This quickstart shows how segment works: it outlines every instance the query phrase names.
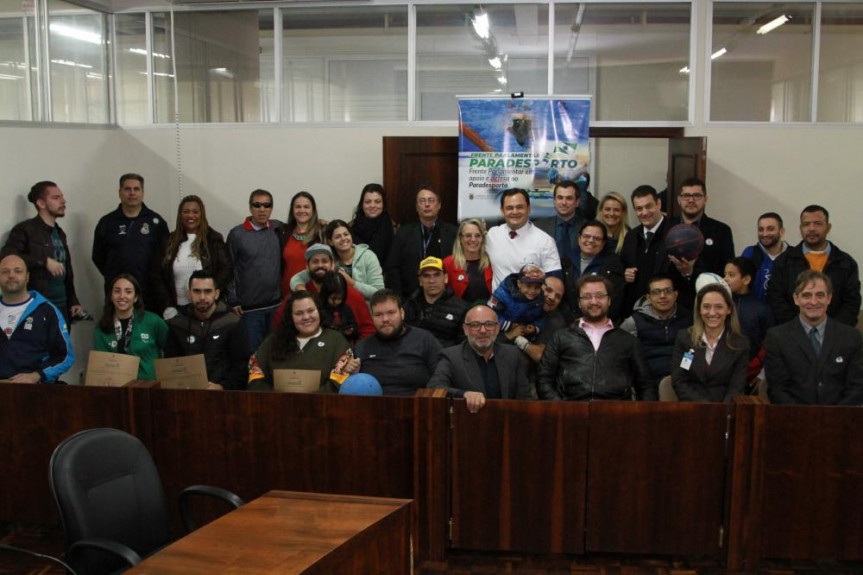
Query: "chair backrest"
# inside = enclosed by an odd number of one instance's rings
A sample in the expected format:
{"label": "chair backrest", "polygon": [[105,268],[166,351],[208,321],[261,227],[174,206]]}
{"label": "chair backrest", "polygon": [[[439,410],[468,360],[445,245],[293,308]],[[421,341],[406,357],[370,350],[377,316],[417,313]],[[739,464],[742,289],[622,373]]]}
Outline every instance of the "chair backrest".
{"label": "chair backrest", "polygon": [[670,401],[675,402],[679,401],[678,397],[672,385],[672,379],[670,375],[662,378],[659,385],[659,401]]}
{"label": "chair backrest", "polygon": [[[81,431],[66,439],[57,446],[50,460],[50,483],[69,545],[81,539],[104,538],[124,544],[143,557],[169,542],[169,522],[161,480],[151,456],[139,439],[120,430],[104,428]],[[121,566],[111,558],[89,552],[84,558],[85,565],[72,566],[86,573],[98,573],[109,572]]]}

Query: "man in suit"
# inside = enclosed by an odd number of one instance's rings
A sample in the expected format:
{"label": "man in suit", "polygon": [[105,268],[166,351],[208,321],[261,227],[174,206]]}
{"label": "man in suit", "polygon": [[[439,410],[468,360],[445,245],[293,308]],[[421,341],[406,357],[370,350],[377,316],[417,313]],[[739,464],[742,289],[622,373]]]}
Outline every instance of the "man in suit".
{"label": "man in suit", "polygon": [[553,202],[556,214],[552,217],[538,219],[534,222],[537,227],[554,238],[561,261],[566,257],[572,262],[576,261],[578,251],[575,246],[578,233],[585,221],[576,213],[579,206],[579,192],[575,182],[568,180],[563,180],[555,185]]}
{"label": "man in suit", "polygon": [[428,257],[435,257],[442,260],[451,254],[457,235],[457,227],[447,222],[440,221],[438,217],[441,207],[440,195],[428,186],[421,186],[416,197],[416,205],[419,221],[401,225],[396,234],[386,264],[386,286],[400,294],[404,298],[409,298],[419,287],[417,271],[420,262]]}
{"label": "man in suit", "polygon": [[470,413],[476,413],[484,406],[486,399],[530,399],[531,395],[527,375],[527,359],[516,347],[495,342],[500,327],[496,313],[489,306],[479,305],[468,310],[463,327],[467,339],[464,343],[446,348],[440,353],[439,360],[428,387],[446,389],[450,397],[465,398]]}
{"label": "man in suit", "polygon": [[[689,262],[679,260],[674,262],[678,269],[684,276],[691,275],[697,276],[704,272],[708,272],[723,276],[726,263],[735,257],[732,231],[728,225],[706,215],[705,210],[708,199],[706,185],[702,180],[695,178],[688,178],[683,182],[677,199],[680,207],[680,215],[671,222],[672,227],[682,223],[697,227],[702,233],[704,237],[704,247],[697,261],[699,265],[697,270],[692,270],[696,260]],[[677,262],[685,262],[683,267]]]}
{"label": "man in suit", "polygon": [[852,327],[856,326],[861,305],[859,270],[857,262],[849,255],[827,239],[832,228],[827,210],[820,205],[809,205],[800,213],[800,233],[803,240],[796,246],[790,247],[775,260],[770,281],[767,288],[767,300],[778,323],[786,322],[796,316],[795,304],[792,300],[799,274],[808,269],[822,272],[831,279],[832,287],[832,297],[827,309],[828,317]]}
{"label": "man in suit", "polygon": [[858,330],[827,316],[833,293],[832,282],[826,274],[811,269],[799,273],[792,298],[799,309],[799,315],[791,320],[768,331],[764,346],[766,352],[765,365],[768,395],[773,404],[860,405],[863,401],[863,338]]}

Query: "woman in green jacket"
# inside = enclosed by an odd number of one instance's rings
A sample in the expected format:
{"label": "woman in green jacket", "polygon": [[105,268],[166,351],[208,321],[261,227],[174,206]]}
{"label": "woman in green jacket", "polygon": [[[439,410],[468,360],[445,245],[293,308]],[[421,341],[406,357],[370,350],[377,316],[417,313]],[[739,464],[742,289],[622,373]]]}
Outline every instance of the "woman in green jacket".
{"label": "woman in green jacket", "polygon": [[144,310],[140,287],[136,279],[129,274],[120,274],[112,282],[110,292],[107,297],[103,314],[94,332],[94,350],[106,352],[120,353],[140,358],[138,378],[144,380],[156,380],[154,360],[161,357],[168,337],[168,326],[159,316]]}

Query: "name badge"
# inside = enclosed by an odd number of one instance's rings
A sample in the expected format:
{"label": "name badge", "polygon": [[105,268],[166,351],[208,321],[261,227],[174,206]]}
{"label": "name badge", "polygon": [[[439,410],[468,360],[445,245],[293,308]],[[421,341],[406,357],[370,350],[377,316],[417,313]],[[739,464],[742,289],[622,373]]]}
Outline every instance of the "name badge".
{"label": "name badge", "polygon": [[694,356],[694,351],[695,350],[691,349],[684,354],[680,364],[681,368],[688,371],[691,367]]}

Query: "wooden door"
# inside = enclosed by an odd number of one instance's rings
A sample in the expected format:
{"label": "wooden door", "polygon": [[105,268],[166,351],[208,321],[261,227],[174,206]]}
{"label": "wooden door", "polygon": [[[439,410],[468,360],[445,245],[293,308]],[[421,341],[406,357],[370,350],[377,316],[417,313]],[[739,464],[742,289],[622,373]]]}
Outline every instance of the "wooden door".
{"label": "wooden door", "polygon": [[440,217],[445,221],[455,223],[457,219],[458,191],[458,137],[384,137],[383,148],[384,152],[383,165],[387,207],[391,217],[401,224],[417,220],[415,205],[416,193],[420,185],[428,185],[440,194],[442,201]]}
{"label": "wooden door", "polygon": [[707,139],[703,137],[681,137],[669,139],[668,174],[669,205],[665,207],[671,216],[679,216],[679,206],[677,200],[677,195],[680,190],[680,184],[687,179],[694,177],[706,182],[706,153]]}

